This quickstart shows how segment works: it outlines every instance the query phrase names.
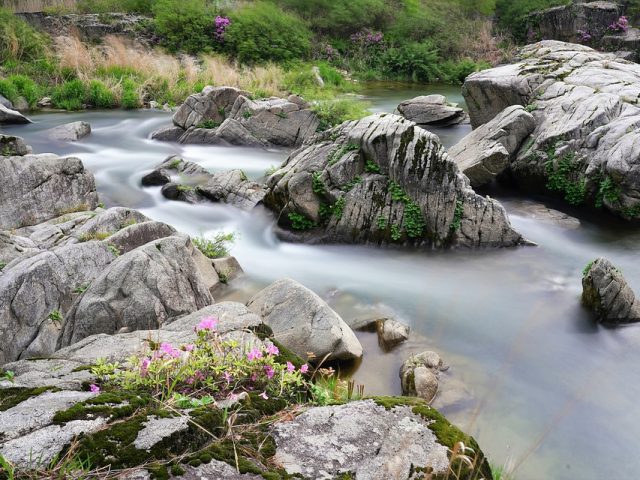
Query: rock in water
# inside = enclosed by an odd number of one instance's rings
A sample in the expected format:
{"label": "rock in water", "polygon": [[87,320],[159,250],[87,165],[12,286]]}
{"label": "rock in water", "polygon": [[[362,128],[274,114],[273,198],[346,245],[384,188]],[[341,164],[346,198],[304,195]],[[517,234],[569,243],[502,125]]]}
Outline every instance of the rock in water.
{"label": "rock in water", "polygon": [[263,318],[264,323],[271,327],[275,339],[304,359],[309,358],[309,354],[313,354],[316,360],[349,360],[361,357],[363,352],[362,346],[349,326],[315,293],[291,279],[284,279],[275,282],[256,294],[247,304],[249,309]]}
{"label": "rock in water", "polygon": [[40,223],[70,211],[88,210],[96,207],[98,200],[93,175],[85,170],[81,160],[72,157],[66,158],[47,154],[45,155],[28,155],[16,157],[0,157],[0,177],[2,181],[0,185],[0,229],[11,229]]}
{"label": "rock in water", "polygon": [[446,369],[440,357],[437,353],[431,351],[427,351],[419,354],[413,355],[403,363],[400,370],[400,374],[402,390],[404,395],[417,396],[429,402],[433,401],[438,391],[438,375],[441,370]]}
{"label": "rock in water", "polygon": [[447,154],[437,137],[400,116],[387,114],[376,114],[357,121],[347,122],[319,136],[316,141],[292,153],[283,166],[268,178],[264,204],[275,212],[280,226],[288,231],[280,235],[287,239],[312,242],[391,244],[431,247],[465,246],[470,247],[497,247],[512,246],[524,243],[522,236],[512,228],[503,207],[496,201],[476,195],[455,163]]}
{"label": "rock in water", "polygon": [[604,324],[611,325],[634,323],[640,321],[640,299],[638,299],[620,271],[608,259],[600,258],[589,264],[585,270],[582,281],[583,289],[582,298],[583,304],[596,313],[598,321]]}
{"label": "rock in water", "polygon": [[90,335],[101,333],[115,333],[121,329],[140,330],[158,327],[212,303],[213,299],[193,258],[195,248],[188,237],[176,235],[152,242],[119,257],[94,281],[74,304],[67,315],[58,347],[68,346]]}
{"label": "rock in water", "polygon": [[509,166],[523,142],[535,128],[535,121],[532,115],[520,106],[513,106],[507,108],[493,119],[472,132],[448,150],[448,154],[458,165],[461,170],[470,180],[472,187],[476,188],[489,183]]}
{"label": "rock in water", "polygon": [[404,101],[398,105],[397,110],[401,116],[420,125],[438,125],[443,126],[454,125],[463,122],[467,117],[463,109],[454,104],[450,104],[446,101],[446,97],[442,95],[429,95],[427,96],[419,96],[409,100]]}
{"label": "rock in water", "polygon": [[49,130],[45,133],[52,139],[60,141],[77,141],[87,136],[91,133],[91,127],[89,123],[82,121],[78,121],[58,126]]}
{"label": "rock in water", "polygon": [[544,41],[522,48],[518,63],[503,66],[470,75],[465,82],[463,90],[473,126],[478,127],[490,121],[506,108],[515,105],[524,105],[532,114],[537,124],[530,140],[522,145],[507,171],[509,175],[521,188],[540,193],[547,192],[562,196],[568,202],[575,205],[603,206],[612,213],[628,220],[640,219],[640,155],[638,147],[640,135],[640,107],[635,103],[640,93],[640,65],[619,59],[612,55],[597,52],[585,46],[552,41]]}
{"label": "rock in water", "polygon": [[24,124],[31,123],[31,121],[19,112],[10,108],[6,106],[2,103],[0,103],[0,124]]}
{"label": "rock in water", "polygon": [[14,136],[0,134],[0,156],[23,156],[31,153],[31,148],[26,144],[22,138]]}

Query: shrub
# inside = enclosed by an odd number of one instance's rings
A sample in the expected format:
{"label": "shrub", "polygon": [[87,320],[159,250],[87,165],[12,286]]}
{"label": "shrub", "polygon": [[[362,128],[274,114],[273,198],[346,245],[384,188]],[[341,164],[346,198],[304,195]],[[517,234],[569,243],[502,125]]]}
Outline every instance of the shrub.
{"label": "shrub", "polygon": [[0,8],[0,64],[10,60],[23,61],[30,61],[43,57],[47,50],[47,37],[36,30],[23,20],[15,16],[9,9]]}
{"label": "shrub", "polygon": [[155,15],[154,23],[155,31],[162,39],[162,43],[171,51],[184,51],[192,53],[197,53],[211,48],[215,28],[214,23],[214,12],[205,0],[157,0],[152,8]]}
{"label": "shrub", "polygon": [[342,98],[334,100],[319,101],[312,107],[313,111],[317,114],[320,120],[319,130],[325,130],[349,120],[356,120],[364,117],[370,114],[366,106],[363,102],[353,98]]}
{"label": "shrub", "polygon": [[233,232],[228,233],[220,232],[211,240],[204,237],[191,238],[193,243],[206,257],[213,259],[229,256],[231,247],[235,240],[235,233]]}
{"label": "shrub", "polygon": [[35,107],[41,95],[41,88],[30,78],[24,75],[11,75],[8,79],[15,87],[19,96],[23,96],[31,108]]}
{"label": "shrub", "polygon": [[123,81],[122,86],[122,93],[121,104],[122,108],[127,109],[135,109],[140,107],[140,100],[138,92],[138,87],[133,79],[128,78]]}
{"label": "shrub", "polygon": [[381,58],[381,66],[382,70],[388,77],[400,80],[408,80],[425,83],[434,82],[441,80],[443,75],[439,65],[440,61],[438,51],[431,42],[427,41],[420,43],[410,43],[400,47],[388,49]]}
{"label": "shrub", "polygon": [[303,22],[297,17],[283,11],[274,4],[263,2],[258,2],[244,6],[230,15],[231,23],[225,30],[225,50],[242,63],[252,63],[272,61],[283,62],[308,58],[311,50],[311,33]]}
{"label": "shrub", "polygon": [[114,95],[108,87],[102,82],[98,80],[93,80],[89,83],[87,97],[87,103],[97,108],[101,108],[106,109],[114,107],[117,103]]}
{"label": "shrub", "polygon": [[55,107],[67,110],[78,110],[82,108],[86,95],[86,87],[82,81],[78,79],[70,80],[55,88],[52,95],[52,102]]}

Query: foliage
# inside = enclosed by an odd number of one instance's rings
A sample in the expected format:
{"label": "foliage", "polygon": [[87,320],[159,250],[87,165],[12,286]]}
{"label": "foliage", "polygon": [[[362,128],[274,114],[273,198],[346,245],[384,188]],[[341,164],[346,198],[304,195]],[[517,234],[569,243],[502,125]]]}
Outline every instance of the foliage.
{"label": "foliage", "polygon": [[297,17],[283,11],[274,4],[266,2],[257,2],[247,4],[229,15],[231,21],[230,25],[226,27],[224,41],[224,50],[242,63],[251,63],[272,61],[283,62],[305,59],[309,57],[311,49],[311,33],[303,22]]}
{"label": "foliage", "polygon": [[10,10],[0,7],[0,65],[8,61],[29,61],[36,60],[43,57],[47,52],[47,38],[23,20],[13,14]]}
{"label": "foliage", "polygon": [[592,265],[593,265],[594,261],[590,261],[584,268],[582,274],[583,272],[583,276],[586,276],[591,269]]}
{"label": "foliage", "polygon": [[432,42],[425,41],[420,43],[414,42],[398,47],[391,48],[384,53],[381,58],[381,68],[387,77],[400,80],[407,79],[416,82],[428,83],[440,80],[443,75],[439,65],[440,59],[438,51]]}
{"label": "foliage", "polygon": [[237,398],[240,393],[258,391],[265,400],[272,396],[287,400],[296,399],[298,394],[307,388],[307,382],[304,376],[308,369],[306,364],[297,369],[291,362],[279,363],[279,348],[270,342],[260,346],[244,347],[234,340],[225,340],[216,332],[218,320],[212,317],[204,317],[196,328],[197,337],[193,344],[174,346],[168,343],[161,343],[147,355],[129,359],[130,368],[113,368],[112,373],[103,369],[93,371],[106,382],[119,390],[134,392],[147,392],[164,401],[171,401],[181,408],[192,408],[210,403],[217,399]]}
{"label": "foliage", "polygon": [[179,51],[185,51],[191,53],[198,53],[211,48],[214,31],[214,12],[206,0],[156,0],[153,6],[155,32],[161,37],[163,45],[172,52]]}
{"label": "foliage", "polygon": [[111,90],[100,80],[90,80],[87,90],[87,103],[97,108],[101,108],[105,109],[112,108],[117,104],[115,97]]}
{"label": "foliage", "polygon": [[55,107],[70,110],[80,110],[83,106],[86,95],[86,88],[83,82],[79,79],[73,79],[75,80],[70,80],[55,88],[52,94],[52,102]]}
{"label": "foliage", "polygon": [[464,212],[464,205],[462,201],[458,200],[455,207],[453,220],[450,226],[450,230],[455,232],[459,230],[461,226],[462,221]]}
{"label": "foliage", "polygon": [[212,240],[202,237],[196,237],[192,238],[193,244],[208,258],[214,259],[229,256],[231,245],[235,242],[236,236],[234,232],[226,233],[219,231]]}
{"label": "foliage", "polygon": [[595,206],[600,209],[603,205],[605,200],[609,203],[614,203],[619,202],[621,193],[620,188],[609,176],[605,176],[600,182],[598,190],[596,194]]}
{"label": "foliage", "polygon": [[519,40],[526,40],[528,32],[529,25],[526,18],[527,15],[532,12],[570,3],[570,0],[496,0],[496,13],[499,26],[513,34]]}
{"label": "foliage", "polygon": [[318,195],[322,195],[326,194],[326,187],[324,183],[321,178],[323,172],[314,172],[312,175],[312,191]]}
{"label": "foliage", "polygon": [[[423,236],[426,227],[426,223],[423,215],[420,206],[411,200],[411,199],[397,182],[390,180],[388,184],[388,190],[393,200],[404,204],[404,216],[402,226],[392,225],[390,231],[392,240],[397,241],[401,239],[403,232],[411,239],[418,239]],[[381,228],[379,222],[377,227]]]}
{"label": "foliage", "polygon": [[381,170],[378,164],[376,163],[371,159],[367,159],[365,163],[365,172],[367,173],[380,174]]}
{"label": "foliage", "polygon": [[581,173],[581,167],[580,162],[575,161],[575,153],[571,152],[565,153],[561,158],[557,159],[557,165],[554,166],[555,154],[555,147],[551,147],[548,153],[548,160],[545,164],[545,169],[548,181],[546,187],[550,190],[562,193],[566,201],[572,205],[578,205],[584,202],[586,195],[586,182]]}
{"label": "foliage", "polygon": [[303,215],[296,212],[289,212],[288,217],[291,223],[291,227],[295,230],[308,230],[317,226],[314,222]]}

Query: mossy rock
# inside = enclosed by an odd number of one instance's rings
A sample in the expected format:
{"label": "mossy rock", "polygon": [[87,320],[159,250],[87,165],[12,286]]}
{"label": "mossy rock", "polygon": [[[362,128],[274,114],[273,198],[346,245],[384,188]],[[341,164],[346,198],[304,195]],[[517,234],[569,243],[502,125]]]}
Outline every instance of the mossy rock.
{"label": "mossy rock", "polygon": [[0,411],[5,411],[27,400],[32,397],[37,396],[45,392],[50,391],[54,392],[60,389],[53,387],[45,386],[34,388],[18,387],[0,388]]}

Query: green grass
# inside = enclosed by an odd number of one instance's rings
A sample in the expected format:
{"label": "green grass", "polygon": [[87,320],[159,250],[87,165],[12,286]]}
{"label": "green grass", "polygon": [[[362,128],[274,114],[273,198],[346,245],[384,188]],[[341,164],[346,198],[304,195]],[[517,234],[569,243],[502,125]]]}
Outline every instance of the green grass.
{"label": "green grass", "polygon": [[230,249],[236,239],[236,234],[232,232],[227,233],[221,232],[215,235],[212,240],[205,237],[196,237],[192,238],[193,244],[208,258],[214,259],[230,256]]}

